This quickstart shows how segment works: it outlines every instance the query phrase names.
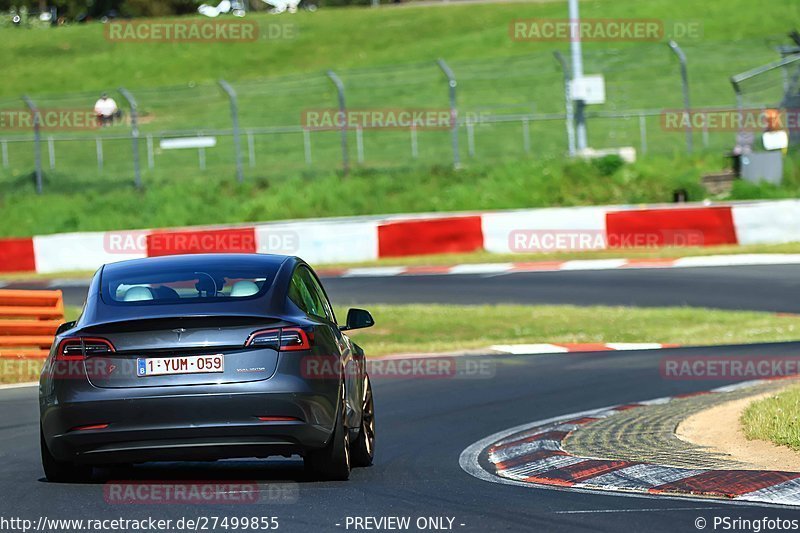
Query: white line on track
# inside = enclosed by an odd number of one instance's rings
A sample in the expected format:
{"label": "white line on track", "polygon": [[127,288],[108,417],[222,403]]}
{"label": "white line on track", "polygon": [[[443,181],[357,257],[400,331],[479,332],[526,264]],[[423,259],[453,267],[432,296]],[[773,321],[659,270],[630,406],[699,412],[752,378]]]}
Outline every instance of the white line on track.
{"label": "white line on track", "polygon": [[613,513],[623,513],[646,512],[663,512],[686,511],[713,510],[720,509],[717,507],[681,507],[679,508],[654,508],[632,509],[609,509],[587,510],[574,510],[554,511],[553,514],[590,514]]}
{"label": "white line on track", "polygon": [[0,390],[16,389],[21,388],[35,387],[40,384],[37,382],[23,382],[25,383],[8,384],[0,385]]}

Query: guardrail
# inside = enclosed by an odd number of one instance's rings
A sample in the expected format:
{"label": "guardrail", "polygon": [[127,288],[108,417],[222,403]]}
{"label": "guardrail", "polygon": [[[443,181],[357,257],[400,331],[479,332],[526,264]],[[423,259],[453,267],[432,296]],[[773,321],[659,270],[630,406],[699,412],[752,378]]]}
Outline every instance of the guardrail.
{"label": "guardrail", "polygon": [[64,320],[63,296],[60,290],[49,291],[41,290],[0,290],[0,359],[42,359],[47,357],[58,327]]}

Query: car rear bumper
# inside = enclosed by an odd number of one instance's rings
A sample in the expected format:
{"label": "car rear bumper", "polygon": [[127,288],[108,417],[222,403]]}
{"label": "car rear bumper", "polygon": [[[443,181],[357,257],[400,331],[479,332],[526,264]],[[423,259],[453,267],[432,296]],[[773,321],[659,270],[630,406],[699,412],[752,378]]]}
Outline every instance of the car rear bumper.
{"label": "car rear bumper", "polygon": [[[247,384],[243,392],[242,385],[232,386],[221,385],[214,392],[205,386],[193,391],[190,387],[162,387],[143,389],[114,390],[88,388],[76,394],[74,388],[70,388],[70,397],[62,399],[43,396],[41,408],[42,430],[49,450],[56,459],[98,464],[105,464],[168,460],[209,460],[237,457],[265,457],[271,455],[303,454],[306,450],[324,447],[332,433],[336,414],[338,393],[336,384],[314,390],[297,386],[298,392],[275,390],[275,383]],[[290,417],[291,420],[260,420],[259,417]],[[108,426],[92,429],[79,428],[104,424]]]}

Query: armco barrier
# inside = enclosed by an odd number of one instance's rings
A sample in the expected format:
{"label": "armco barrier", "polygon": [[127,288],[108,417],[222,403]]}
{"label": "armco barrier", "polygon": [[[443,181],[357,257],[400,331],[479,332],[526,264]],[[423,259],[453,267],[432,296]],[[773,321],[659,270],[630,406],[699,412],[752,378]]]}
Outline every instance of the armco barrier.
{"label": "armco barrier", "polygon": [[23,290],[0,290],[0,358],[27,359],[38,359],[47,357],[58,325],[64,321],[63,299],[61,291]]}
{"label": "armco barrier", "polygon": [[639,242],[652,247],[679,246],[709,246],[737,244],[737,237],[732,218],[732,209],[726,206],[683,209],[658,209],[632,210],[606,213],[606,233],[608,242],[614,245],[614,243]]}
{"label": "armco barrier", "polygon": [[143,257],[181,253],[253,252],[297,255],[316,265],[344,262],[367,262],[386,257],[450,253],[465,253],[482,250],[492,253],[512,254],[524,251],[559,251],[567,248],[540,250],[530,247],[520,250],[514,238],[526,235],[536,237],[580,234],[592,236],[592,241],[608,248],[674,246],[704,246],[746,244],[779,244],[800,241],[800,199],[711,205],[699,204],[682,204],[651,206],[602,206],[513,210],[476,213],[411,214],[276,222],[252,225],[59,234],[17,239],[0,239],[0,272],[28,272],[49,273],[96,269],[106,263]]}
{"label": "armco barrier", "polygon": [[482,250],[484,241],[481,225],[481,216],[465,216],[461,217],[392,221],[378,226],[379,257],[394,257],[443,253],[467,253]]}

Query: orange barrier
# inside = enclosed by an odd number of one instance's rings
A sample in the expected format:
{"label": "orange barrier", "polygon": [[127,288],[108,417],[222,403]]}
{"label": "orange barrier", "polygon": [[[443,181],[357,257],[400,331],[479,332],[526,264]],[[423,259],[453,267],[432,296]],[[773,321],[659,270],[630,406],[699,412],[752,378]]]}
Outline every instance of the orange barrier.
{"label": "orange barrier", "polygon": [[41,359],[47,357],[57,328],[64,320],[63,298],[61,291],[27,290],[0,290],[0,359]]}

